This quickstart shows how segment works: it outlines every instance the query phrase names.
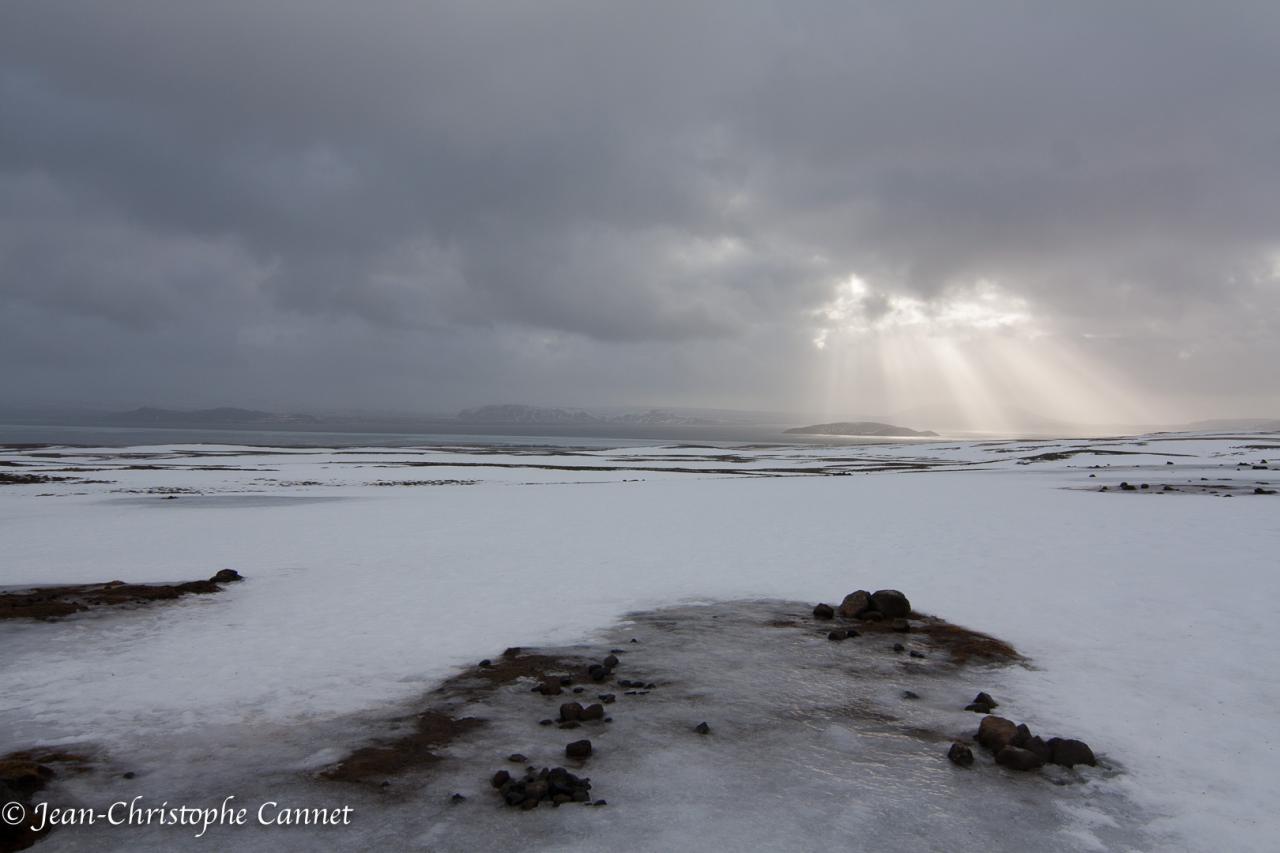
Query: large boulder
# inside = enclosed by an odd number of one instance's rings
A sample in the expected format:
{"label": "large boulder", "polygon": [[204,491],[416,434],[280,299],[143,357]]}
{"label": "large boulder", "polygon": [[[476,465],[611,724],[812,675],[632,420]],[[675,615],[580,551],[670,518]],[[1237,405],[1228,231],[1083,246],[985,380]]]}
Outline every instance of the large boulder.
{"label": "large boulder", "polygon": [[1038,769],[1044,765],[1044,760],[1033,751],[1013,746],[1006,746],[997,752],[995,759],[996,763],[1014,770],[1027,771]]}
{"label": "large boulder", "polygon": [[845,596],[838,609],[839,615],[844,618],[859,618],[866,612],[873,609],[871,594],[864,590],[858,590]]}
{"label": "large boulder", "polygon": [[911,606],[909,601],[903,593],[896,590],[887,589],[874,592],[870,597],[875,610],[883,613],[886,618],[902,618],[908,616],[911,611]]}
{"label": "large boulder", "polygon": [[1008,719],[992,715],[988,715],[981,720],[976,737],[977,742],[992,752],[997,753],[1005,747],[1012,745],[1018,733],[1016,725]]}
{"label": "large boulder", "polygon": [[1092,750],[1086,743],[1073,739],[1051,738],[1047,744],[1050,754],[1049,759],[1052,763],[1068,767],[1073,767],[1077,764],[1085,764],[1091,766],[1096,766],[1096,759]]}
{"label": "large boulder", "polygon": [[820,603],[814,607],[813,614],[815,618],[822,619],[830,619],[834,617],[835,611],[831,606],[825,603]]}

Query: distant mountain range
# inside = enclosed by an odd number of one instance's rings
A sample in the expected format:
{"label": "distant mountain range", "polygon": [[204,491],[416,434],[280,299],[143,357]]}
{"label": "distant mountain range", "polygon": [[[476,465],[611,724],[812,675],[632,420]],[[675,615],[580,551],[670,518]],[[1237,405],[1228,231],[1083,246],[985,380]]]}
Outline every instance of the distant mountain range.
{"label": "distant mountain range", "polygon": [[930,430],[919,431],[889,424],[867,421],[860,422],[835,422],[798,427],[785,430],[786,434],[879,437],[934,437],[939,434]]}
{"label": "distant mountain range", "polygon": [[150,407],[142,407],[130,411],[111,413],[102,416],[103,422],[133,426],[155,426],[280,425],[296,424],[307,425],[320,423],[320,419],[312,415],[298,414],[282,414],[246,409],[227,407],[184,411]]}
{"label": "distant mountain range", "polygon": [[458,421],[470,424],[527,424],[550,425],[605,425],[609,424],[659,426],[678,426],[711,425],[719,422],[709,419],[675,414],[669,411],[654,409],[642,412],[613,415],[597,415],[581,410],[511,404],[491,405],[463,410],[457,416]]}

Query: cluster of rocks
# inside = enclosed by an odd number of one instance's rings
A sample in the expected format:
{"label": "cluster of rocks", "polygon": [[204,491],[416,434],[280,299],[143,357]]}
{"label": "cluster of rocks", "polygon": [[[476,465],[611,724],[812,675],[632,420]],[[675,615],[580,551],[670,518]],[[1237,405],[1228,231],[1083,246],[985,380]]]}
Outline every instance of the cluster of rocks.
{"label": "cluster of rocks", "polygon": [[[998,704],[987,693],[980,693],[965,709],[984,714],[975,737],[976,742],[993,754],[997,764],[1018,771],[1037,770],[1049,763],[1070,768],[1080,764],[1094,766],[1097,762],[1091,748],[1081,740],[1054,737],[1046,740],[1032,733],[1028,726],[989,713]],[[967,767],[974,763],[973,751],[964,743],[954,742],[948,752],[948,758],[955,764]]]}
{"label": "cluster of rocks", "polygon": [[[588,795],[591,781],[574,775],[562,767],[537,769],[530,765],[522,778],[516,778],[506,771],[500,771],[490,780],[507,805],[527,810],[534,808],[542,801],[557,807],[568,802],[581,802],[587,805],[606,805],[604,800],[591,801]],[[544,726],[556,725],[562,729],[574,729],[586,722],[601,721],[608,723],[613,719],[605,714],[604,705],[616,702],[615,693],[600,693],[597,703],[583,704],[577,701],[564,702],[559,707],[557,719],[546,718],[538,722]],[[566,687],[575,693],[585,692],[583,687],[574,685],[573,676],[545,676],[531,691],[546,696],[560,696]],[[600,683],[607,681],[620,663],[618,656],[623,650],[614,649],[603,660],[586,666],[585,675],[591,682]],[[591,740],[583,739],[566,744],[564,752],[567,758],[582,761],[594,754]],[[622,679],[617,682],[620,686],[655,687],[656,685]],[[523,754],[514,754],[508,759],[515,763],[524,763],[527,759]],[[493,665],[490,660],[480,662],[482,668]],[[508,649],[504,654],[519,653],[519,649]]]}
{"label": "cluster of rocks", "polygon": [[518,778],[505,770],[499,770],[491,779],[491,785],[497,790],[507,806],[528,810],[535,808],[545,802],[554,807],[571,803],[600,806],[607,805],[604,799],[592,801],[590,795],[591,784],[590,779],[576,776],[564,767],[543,768],[539,770],[532,766],[528,766],[525,773]]}
{"label": "cluster of rocks", "polygon": [[905,620],[911,612],[910,602],[902,592],[890,589],[884,589],[872,593],[865,590],[859,590],[846,595],[837,609],[823,602],[815,606],[813,613],[817,619],[831,619],[837,615],[847,619],[854,619],[870,622],[899,619]]}

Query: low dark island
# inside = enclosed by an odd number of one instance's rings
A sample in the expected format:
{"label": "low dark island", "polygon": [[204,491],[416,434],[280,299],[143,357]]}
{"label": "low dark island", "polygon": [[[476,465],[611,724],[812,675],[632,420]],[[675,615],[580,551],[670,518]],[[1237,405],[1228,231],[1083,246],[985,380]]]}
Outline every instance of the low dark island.
{"label": "low dark island", "polygon": [[833,422],[793,428],[784,431],[788,434],[858,436],[893,437],[936,437],[938,433],[928,430],[918,431],[903,427],[876,422]]}

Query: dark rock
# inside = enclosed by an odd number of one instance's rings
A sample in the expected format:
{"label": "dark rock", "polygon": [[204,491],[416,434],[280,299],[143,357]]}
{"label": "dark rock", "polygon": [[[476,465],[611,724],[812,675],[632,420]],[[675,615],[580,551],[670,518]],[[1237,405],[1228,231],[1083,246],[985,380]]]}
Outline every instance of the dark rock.
{"label": "dark rock", "polygon": [[563,687],[571,686],[573,682],[572,678],[569,675],[559,677],[559,684]]}
{"label": "dark rock", "polygon": [[555,794],[551,799],[554,807],[572,802],[572,796],[568,794]]}
{"label": "dark rock", "polygon": [[999,707],[999,704],[987,692],[979,692],[972,701],[974,704],[986,704],[993,708]]}
{"label": "dark rock", "polygon": [[522,652],[522,647],[510,647],[505,649],[502,656],[506,658],[513,658],[519,656]]}
{"label": "dark rock", "polygon": [[887,619],[907,617],[911,611],[911,604],[905,595],[899,591],[890,589],[875,591],[871,597],[875,610],[883,614]]}
{"label": "dark rock", "polygon": [[1006,746],[996,753],[996,763],[1014,770],[1027,771],[1038,769],[1044,765],[1044,760],[1038,755],[1032,751],[1014,746]]}
{"label": "dark rock", "polygon": [[559,709],[559,718],[561,722],[573,721],[582,719],[584,707],[578,702],[569,702],[561,705]]}
{"label": "dark rock", "polygon": [[694,731],[702,735],[710,734],[710,727],[705,721],[700,723],[694,727]]}
{"label": "dark rock", "polygon": [[814,617],[821,619],[833,619],[835,611],[830,605],[824,603],[820,603],[814,607],[813,612]]}
{"label": "dark rock", "polygon": [[572,688],[572,694],[582,694],[585,690],[582,686]]}
{"label": "dark rock", "polygon": [[579,728],[581,724],[577,721],[566,721],[558,723],[558,728],[563,729],[574,729]]}
{"label": "dark rock", "polygon": [[844,597],[839,608],[839,615],[845,618],[858,618],[866,612],[873,609],[871,594],[864,590],[858,590]]}
{"label": "dark rock", "polygon": [[1043,739],[1038,736],[1032,736],[1020,747],[1035,754],[1045,763],[1049,763],[1051,756],[1051,749]]}
{"label": "dark rock", "polygon": [[630,643],[639,643],[639,640],[635,638],[631,638],[630,641]]}
{"label": "dark rock", "polygon": [[592,754],[592,745],[590,740],[585,739],[569,743],[564,750],[567,757],[575,759],[584,759],[588,757]]}
{"label": "dark rock", "polygon": [[552,725],[555,722],[551,719],[547,718],[539,721],[539,725],[546,726]]}
{"label": "dark rock", "polygon": [[909,690],[904,690],[901,695],[902,699],[907,700],[917,700],[921,697],[916,692]]}
{"label": "dark rock", "polygon": [[595,720],[604,718],[604,709],[602,704],[592,704],[587,706],[582,711],[581,720]]}
{"label": "dark rock", "polygon": [[500,788],[509,782],[511,778],[510,773],[505,770],[499,770],[491,779],[491,785],[495,788]]}
{"label": "dark rock", "polygon": [[603,682],[610,676],[610,670],[606,667],[599,664],[593,664],[588,669],[588,675],[594,682]]}
{"label": "dark rock", "polygon": [[591,804],[598,807],[607,805],[607,801],[604,799],[598,799]]}
{"label": "dark rock", "polygon": [[508,756],[508,761],[515,763],[523,764],[527,762],[527,757],[522,754],[516,753]]}
{"label": "dark rock", "polygon": [[236,570],[228,569],[221,569],[209,580],[215,583],[225,583],[241,581],[243,578]]}
{"label": "dark rock", "polygon": [[963,767],[970,767],[974,762],[974,757],[970,748],[964,744],[956,742],[950,746],[947,756],[949,760],[953,763]]}
{"label": "dark rock", "polygon": [[136,773],[133,771],[127,771],[121,774],[121,778],[128,780],[132,780],[136,777]]}
{"label": "dark rock", "polygon": [[1003,748],[1012,744],[1017,732],[1017,726],[1008,719],[992,715],[988,715],[981,720],[976,737],[977,742],[992,752],[998,752]]}
{"label": "dark rock", "polygon": [[466,800],[466,797],[462,794],[456,792],[452,794],[450,799],[452,803],[456,804],[462,802]]}
{"label": "dark rock", "polygon": [[842,641],[846,639],[848,635],[846,630],[837,629],[829,632],[826,639],[833,641]]}
{"label": "dark rock", "polygon": [[597,698],[604,704],[609,704],[614,703],[616,699],[615,695],[611,693],[601,694]]}
{"label": "dark rock", "polygon": [[555,696],[562,694],[562,687],[558,680],[552,679],[547,679],[534,690],[546,696]]}
{"label": "dark rock", "polygon": [[602,664],[610,668],[614,668],[618,666],[620,662],[619,658],[612,654],[611,654],[602,660]]}
{"label": "dark rock", "polygon": [[911,628],[910,623],[904,618],[894,618],[891,623],[891,631],[902,633],[910,632]]}
{"label": "dark rock", "polygon": [[1086,743],[1073,739],[1052,738],[1048,742],[1050,753],[1050,761],[1061,766],[1072,767],[1078,764],[1096,766],[1096,759],[1092,750]]}
{"label": "dark rock", "polygon": [[479,662],[479,666],[483,668],[492,666],[492,661],[489,659],[485,659]]}
{"label": "dark rock", "polygon": [[906,646],[901,643],[894,643],[892,649],[896,652],[902,652],[906,650]]}
{"label": "dark rock", "polygon": [[1011,745],[1021,748],[1030,740],[1032,734],[1028,726],[1024,724],[1018,724],[1015,731],[1015,735]]}
{"label": "dark rock", "polygon": [[984,714],[989,714],[993,708],[993,706],[989,704],[980,702],[975,702],[966,706],[964,710]]}
{"label": "dark rock", "polygon": [[912,658],[923,659],[927,656],[925,654],[919,651],[915,650],[911,650],[908,655]]}

